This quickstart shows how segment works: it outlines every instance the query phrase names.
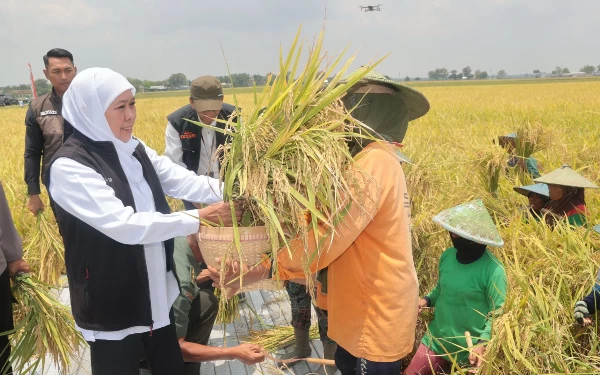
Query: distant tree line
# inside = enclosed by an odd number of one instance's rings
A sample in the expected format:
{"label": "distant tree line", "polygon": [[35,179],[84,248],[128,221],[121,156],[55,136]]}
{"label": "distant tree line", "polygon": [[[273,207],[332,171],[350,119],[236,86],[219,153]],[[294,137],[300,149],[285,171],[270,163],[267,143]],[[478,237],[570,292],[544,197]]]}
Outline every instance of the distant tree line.
{"label": "distant tree line", "polygon": [[[169,89],[181,89],[188,88],[191,82],[184,73],[172,73],[170,77],[164,80],[154,81],[128,77],[129,82],[139,91],[146,90],[153,86],[163,86]],[[437,68],[428,72],[428,76],[430,80],[451,80],[474,79],[483,79],[492,78],[488,72],[477,69],[473,73],[470,66],[466,66],[461,71],[455,70],[449,70],[445,68]],[[217,76],[221,83],[227,86],[240,87],[265,86],[270,73],[266,75],[242,73],[234,73],[234,74],[223,76]],[[35,80],[35,83],[38,95],[43,95],[49,92],[52,88],[49,82],[45,78]],[[0,87],[0,92],[10,92],[30,90],[31,88],[29,84],[22,84]],[[596,66],[592,65],[585,65],[579,71],[589,75],[600,74],[600,65]],[[557,66],[551,73],[552,76],[558,76],[570,74],[570,70],[566,67]],[[506,71],[502,69],[497,72],[494,78],[502,79],[508,76]],[[536,78],[540,78],[544,74],[538,68],[532,72]],[[407,76],[403,79],[410,82],[411,78]],[[414,80],[421,80],[417,76]]]}
{"label": "distant tree line", "polygon": [[[428,76],[430,80],[451,80],[474,79],[487,79],[489,76],[488,72],[482,71],[478,69],[473,72],[470,66],[465,66],[462,71],[454,70],[449,70],[445,68],[437,68],[428,72]],[[507,73],[503,70],[498,72],[496,78],[505,78]]]}

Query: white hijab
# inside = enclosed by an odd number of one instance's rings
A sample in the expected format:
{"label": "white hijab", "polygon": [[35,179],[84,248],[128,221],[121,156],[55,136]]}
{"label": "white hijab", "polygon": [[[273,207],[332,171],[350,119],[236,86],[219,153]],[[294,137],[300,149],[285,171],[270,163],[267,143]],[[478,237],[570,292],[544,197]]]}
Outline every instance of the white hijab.
{"label": "white hijab", "polygon": [[62,116],[76,129],[84,135],[94,141],[111,141],[116,148],[120,163],[130,183],[140,183],[143,179],[143,171],[141,165],[133,154],[139,143],[138,139],[132,138],[127,142],[123,142],[114,136],[105,117],[106,110],[117,97],[129,89],[135,95],[135,89],[125,77],[107,68],[89,68],[76,75],[63,97]]}

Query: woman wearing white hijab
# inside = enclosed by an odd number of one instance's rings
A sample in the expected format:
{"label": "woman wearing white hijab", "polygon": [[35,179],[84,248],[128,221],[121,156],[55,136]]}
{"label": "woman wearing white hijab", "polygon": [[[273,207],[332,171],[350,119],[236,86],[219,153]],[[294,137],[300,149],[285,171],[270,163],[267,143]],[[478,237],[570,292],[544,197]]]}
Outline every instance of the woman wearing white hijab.
{"label": "woman wearing white hijab", "polygon": [[220,184],[218,180],[190,172],[157,153],[132,136],[136,116],[134,88],[123,76],[109,69],[94,68],[83,71],[75,77],[63,98],[63,117],[73,125],[74,133],[56,154],[46,177],[50,195],[57,207],[57,219],[65,247],[65,259],[73,314],[78,328],[90,345],[93,375],[138,375],[139,360],[145,356],[149,362],[153,375],[184,374],[184,364],[174,328],[170,321],[170,309],[179,293],[173,262],[173,237],[191,235],[199,230],[198,215],[210,221],[231,223],[230,208],[223,202],[198,210],[171,213],[164,194],[191,202],[212,203],[221,201]]}

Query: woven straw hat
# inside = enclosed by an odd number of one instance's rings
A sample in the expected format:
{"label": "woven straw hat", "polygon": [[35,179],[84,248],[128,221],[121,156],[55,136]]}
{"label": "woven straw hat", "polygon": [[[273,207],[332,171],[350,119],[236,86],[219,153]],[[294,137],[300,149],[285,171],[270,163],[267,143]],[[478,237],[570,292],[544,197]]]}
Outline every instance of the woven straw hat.
{"label": "woven straw hat", "polygon": [[600,224],[597,225],[592,228],[597,232],[600,233]]}
{"label": "woven straw hat", "polygon": [[385,85],[394,89],[399,97],[401,97],[407,105],[408,109],[408,120],[411,121],[423,116],[430,110],[430,104],[426,97],[420,92],[397,82],[387,78],[382,74],[373,70],[372,70],[352,88],[362,85],[372,83]]}
{"label": "woven straw hat", "polygon": [[566,186],[581,188],[589,188],[594,189],[599,187],[578,173],[574,171],[571,167],[567,165],[563,165],[562,167],[551,172],[538,178],[534,179],[535,182],[539,182],[548,184]]}
{"label": "woven straw hat", "polygon": [[433,217],[433,221],[439,224],[446,229],[464,238],[480,244],[497,247],[502,247],[504,243],[489,213],[480,199],[456,206],[452,208],[445,210]]}
{"label": "woven straw hat", "polygon": [[513,187],[514,190],[518,193],[525,196],[529,196],[529,193],[533,192],[534,193],[547,197],[549,197],[549,190],[548,185],[547,185],[543,183],[538,183],[536,184],[530,185],[517,187]]}

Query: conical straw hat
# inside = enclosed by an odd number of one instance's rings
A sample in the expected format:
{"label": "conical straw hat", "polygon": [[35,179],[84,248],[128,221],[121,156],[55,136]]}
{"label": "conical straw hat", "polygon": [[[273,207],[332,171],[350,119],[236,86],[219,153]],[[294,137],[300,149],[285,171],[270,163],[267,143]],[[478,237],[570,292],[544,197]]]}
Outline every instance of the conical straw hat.
{"label": "conical straw hat", "polygon": [[600,233],[600,224],[597,225],[592,228],[597,232]]}
{"label": "conical straw hat", "polygon": [[443,211],[434,217],[433,221],[439,224],[446,229],[466,239],[482,244],[497,247],[502,247],[504,243],[489,213],[479,198],[477,200],[463,204],[454,207]]}
{"label": "conical straw hat", "polygon": [[538,178],[534,179],[535,182],[539,182],[549,184],[582,188],[590,188],[594,189],[599,187],[578,173],[574,171],[571,167],[567,165],[563,165],[562,167],[551,172]]}
{"label": "conical straw hat", "polygon": [[529,196],[529,193],[533,192],[534,193],[547,197],[549,197],[549,190],[548,185],[542,183],[539,183],[531,185],[517,187],[513,187],[514,190],[518,193],[525,196]]}

